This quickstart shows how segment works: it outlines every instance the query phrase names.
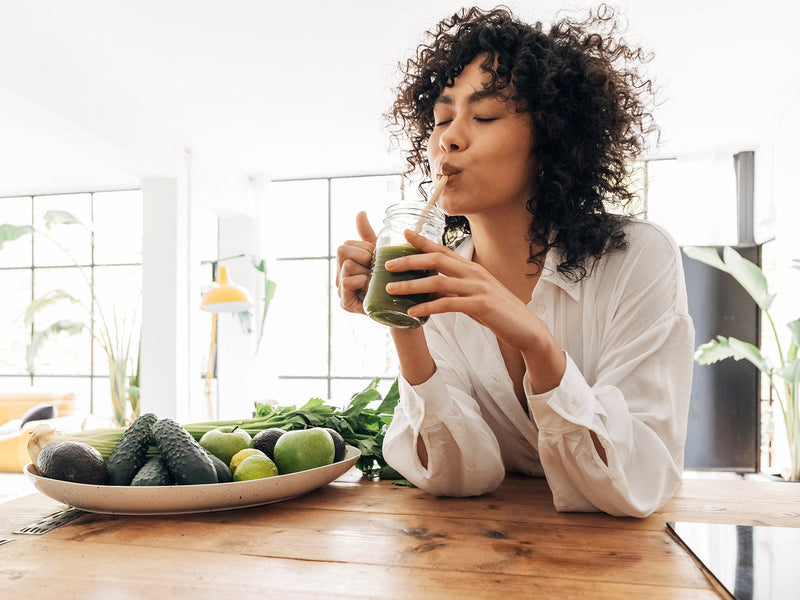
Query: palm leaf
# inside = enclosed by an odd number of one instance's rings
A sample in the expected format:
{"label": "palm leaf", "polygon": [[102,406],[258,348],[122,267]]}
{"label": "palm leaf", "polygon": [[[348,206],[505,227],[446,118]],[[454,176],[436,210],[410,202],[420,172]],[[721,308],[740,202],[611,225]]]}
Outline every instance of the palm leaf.
{"label": "palm leaf", "polygon": [[768,310],[771,305],[775,295],[768,292],[768,284],[762,270],[756,265],[743,257],[734,249],[726,246],[723,251],[723,256],[721,260],[716,249],[704,247],[687,247],[683,249],[687,256],[727,273],[734,277],[762,310]]}
{"label": "palm leaf", "polygon": [[41,346],[47,338],[54,334],[65,332],[71,335],[78,335],[85,327],[84,323],[68,320],[59,320],[43,330],[35,332],[27,349],[27,368],[29,373],[33,373],[35,358]]}
{"label": "palm leaf", "polygon": [[264,331],[265,323],[269,305],[274,296],[276,288],[276,283],[268,278],[267,265],[266,260],[254,255],[248,255],[248,259],[254,268],[261,273],[261,277],[263,282],[264,290],[263,304],[259,334],[256,345],[256,352],[258,352]]}
{"label": "palm leaf", "polygon": [[800,359],[796,359],[775,370],[775,374],[783,379],[791,385],[797,386],[800,382]]}
{"label": "palm leaf", "polygon": [[776,295],[768,293],[768,284],[765,276],[762,270],[752,262],[743,257],[731,247],[725,247],[723,253],[724,260],[729,269],[729,273],[735,278],[755,301],[762,310],[768,310]]}
{"label": "palm leaf", "polygon": [[790,332],[795,345],[800,347],[800,318],[794,321],[787,324],[787,328],[788,328]]}
{"label": "palm leaf", "polygon": [[686,246],[683,250],[686,255],[691,258],[697,260],[727,273],[727,267],[721,259],[718,252],[715,248],[707,247]]}
{"label": "palm leaf", "polygon": [[27,308],[24,318],[24,322],[26,326],[30,326],[37,312],[44,308],[62,300],[68,300],[74,304],[81,302],[66,291],[60,289],[56,289],[48,292],[42,296],[34,300]]}
{"label": "palm leaf", "polygon": [[768,373],[769,367],[767,362],[757,347],[752,344],[730,337],[717,336],[717,338],[702,345],[696,350],[694,357],[698,363],[708,365],[728,358],[732,358],[736,360],[747,360],[757,367],[760,371]]}
{"label": "palm leaf", "polygon": [[67,211],[57,210],[50,210],[45,213],[44,217],[45,223],[48,229],[54,225],[67,224],[76,224],[84,226],[84,224],[71,213]]}
{"label": "palm leaf", "polygon": [[3,246],[6,242],[14,241],[25,235],[33,232],[33,227],[27,225],[19,226],[8,224],[2,224],[0,227],[0,250],[2,250]]}

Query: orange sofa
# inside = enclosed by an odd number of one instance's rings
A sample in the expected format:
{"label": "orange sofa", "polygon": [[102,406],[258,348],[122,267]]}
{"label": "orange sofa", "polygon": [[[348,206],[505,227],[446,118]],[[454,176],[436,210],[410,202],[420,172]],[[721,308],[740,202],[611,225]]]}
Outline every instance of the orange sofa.
{"label": "orange sofa", "polygon": [[[56,407],[58,418],[77,414],[77,400],[74,393],[16,392],[14,393],[0,393],[0,425],[21,418],[30,409],[40,404],[47,403],[52,404]],[[30,462],[27,450],[27,444],[33,429],[38,422],[28,422],[18,433],[0,437],[0,472],[21,472],[25,464]]]}

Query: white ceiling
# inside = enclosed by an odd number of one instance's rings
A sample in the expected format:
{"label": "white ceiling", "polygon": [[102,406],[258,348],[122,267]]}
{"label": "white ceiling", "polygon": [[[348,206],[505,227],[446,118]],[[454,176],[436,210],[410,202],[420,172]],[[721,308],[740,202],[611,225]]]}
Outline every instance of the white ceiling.
{"label": "white ceiling", "polygon": [[[135,187],[140,176],[170,173],[184,149],[242,174],[263,174],[273,178],[394,171],[402,162],[390,147],[380,116],[390,103],[396,63],[414,48],[427,28],[463,4],[448,0],[284,0],[236,0],[229,2],[202,0],[26,0],[0,0],[0,195],[93,187]],[[800,99],[800,69],[795,43],[800,4],[795,0],[677,0],[655,3],[648,0],[633,0],[619,5],[629,23],[627,36],[656,53],[649,70],[661,88],[662,104],[657,113],[662,129],[662,143],[654,155],[695,153],[717,148],[745,149],[765,142],[780,125],[781,115]],[[525,17],[550,21],[556,9],[592,4],[546,1],[506,2]]]}

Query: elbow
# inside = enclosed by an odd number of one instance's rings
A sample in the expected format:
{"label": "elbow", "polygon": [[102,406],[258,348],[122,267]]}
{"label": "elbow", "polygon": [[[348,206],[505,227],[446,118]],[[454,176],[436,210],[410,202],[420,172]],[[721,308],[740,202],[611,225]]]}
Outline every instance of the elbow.
{"label": "elbow", "polygon": [[419,459],[415,445],[407,449],[384,444],[384,457],[389,465],[416,487],[434,496],[449,497],[464,497],[485,495],[493,491],[502,483],[505,476],[505,469],[502,461],[488,460],[478,463],[473,463],[462,460],[448,460],[435,455],[429,457],[428,464],[424,466]]}

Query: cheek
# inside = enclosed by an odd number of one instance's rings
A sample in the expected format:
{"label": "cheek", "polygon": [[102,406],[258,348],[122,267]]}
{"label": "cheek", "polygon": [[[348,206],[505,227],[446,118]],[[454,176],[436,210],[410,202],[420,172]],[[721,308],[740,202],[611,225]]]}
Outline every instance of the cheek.
{"label": "cheek", "polygon": [[434,133],[428,139],[427,147],[426,151],[428,160],[432,167],[440,153],[438,141],[438,135]]}

